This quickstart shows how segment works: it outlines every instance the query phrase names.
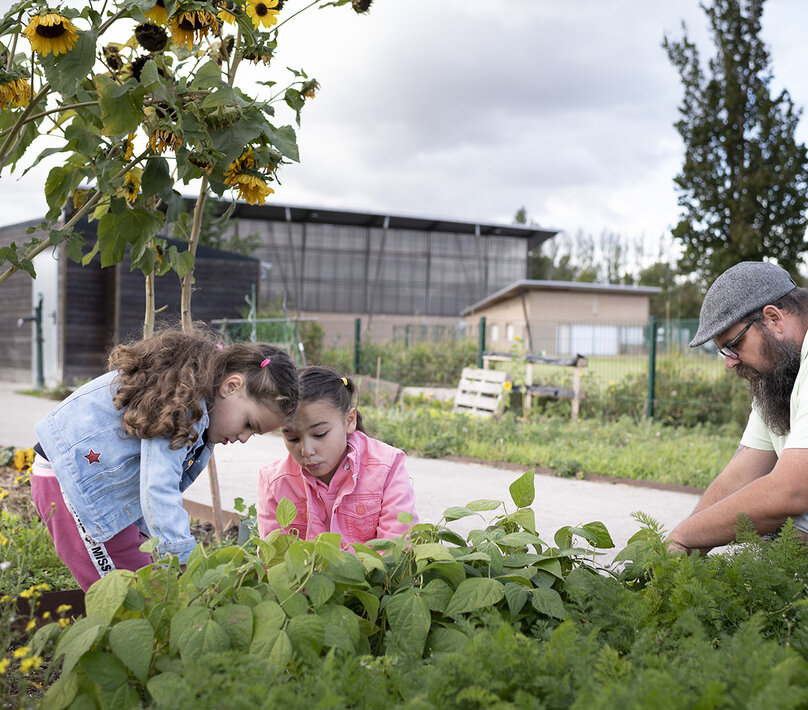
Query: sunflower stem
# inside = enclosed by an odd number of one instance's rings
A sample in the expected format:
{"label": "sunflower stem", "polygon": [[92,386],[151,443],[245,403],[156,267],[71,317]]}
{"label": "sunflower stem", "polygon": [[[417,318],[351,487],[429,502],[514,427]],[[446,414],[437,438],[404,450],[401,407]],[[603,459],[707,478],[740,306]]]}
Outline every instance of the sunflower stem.
{"label": "sunflower stem", "polygon": [[[98,101],[89,101],[75,104],[66,105],[57,107],[29,117],[22,123],[26,124],[54,113],[71,110],[78,108],[97,105]],[[0,139],[15,128],[14,127],[10,127],[0,132]]]}
{"label": "sunflower stem", "polygon": [[[13,67],[13,61],[16,50],[16,46],[19,34],[15,33],[12,38],[12,42],[7,59],[7,64],[6,69],[9,70]],[[18,18],[18,22],[22,22],[23,13],[21,12]]]}

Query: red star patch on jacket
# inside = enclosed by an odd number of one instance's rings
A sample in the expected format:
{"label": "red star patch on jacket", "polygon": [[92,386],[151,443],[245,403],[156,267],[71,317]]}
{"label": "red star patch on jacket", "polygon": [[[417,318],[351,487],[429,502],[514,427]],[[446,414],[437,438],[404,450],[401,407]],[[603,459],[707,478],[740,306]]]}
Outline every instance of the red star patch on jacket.
{"label": "red star patch on jacket", "polygon": [[88,461],[91,464],[99,462],[100,457],[100,453],[95,453],[91,448],[89,452],[85,457]]}

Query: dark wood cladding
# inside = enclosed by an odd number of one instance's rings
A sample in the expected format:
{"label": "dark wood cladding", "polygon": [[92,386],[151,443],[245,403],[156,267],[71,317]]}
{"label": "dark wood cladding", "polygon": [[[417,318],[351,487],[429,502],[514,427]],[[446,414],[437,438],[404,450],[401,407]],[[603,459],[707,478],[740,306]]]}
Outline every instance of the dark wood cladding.
{"label": "dark wood cladding", "polygon": [[[34,308],[32,279],[26,272],[17,272],[0,285],[0,378],[13,382],[30,383],[32,379],[32,336],[33,326],[28,322],[19,328],[17,324],[19,318],[31,316]],[[8,246],[13,242],[20,246],[31,238],[26,232],[27,228],[34,223],[27,222],[0,229],[0,247]]]}

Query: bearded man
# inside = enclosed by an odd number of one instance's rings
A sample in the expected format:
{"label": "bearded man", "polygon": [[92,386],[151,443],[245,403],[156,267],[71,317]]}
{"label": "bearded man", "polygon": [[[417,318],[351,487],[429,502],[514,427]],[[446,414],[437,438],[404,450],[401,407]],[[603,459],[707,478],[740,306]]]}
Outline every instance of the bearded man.
{"label": "bearded man", "polygon": [[703,553],[734,540],[739,513],[747,515],[760,535],[776,531],[791,516],[804,537],[808,536],[808,372],[808,289],[798,287],[787,272],[774,264],[762,262],[742,262],[732,267],[717,278],[706,294],[700,313],[698,331],[689,346],[698,347],[712,338],[727,367],[748,381],[753,406],[736,454],[707,489],[693,512],[671,532],[668,541],[669,551],[689,553],[697,550]]}

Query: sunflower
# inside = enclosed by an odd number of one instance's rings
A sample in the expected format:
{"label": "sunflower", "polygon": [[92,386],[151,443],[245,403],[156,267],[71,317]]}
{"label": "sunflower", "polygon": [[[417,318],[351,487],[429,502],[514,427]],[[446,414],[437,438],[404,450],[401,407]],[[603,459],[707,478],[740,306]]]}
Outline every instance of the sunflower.
{"label": "sunflower", "polygon": [[258,29],[262,24],[265,28],[269,28],[276,24],[278,12],[277,6],[279,0],[247,0],[246,9],[247,15],[251,18],[254,28]]}
{"label": "sunflower", "polygon": [[187,158],[188,162],[203,170],[206,174],[210,175],[213,170],[215,161],[210,151],[202,149],[192,151]]}
{"label": "sunflower", "polygon": [[241,173],[236,176],[235,183],[230,186],[237,188],[240,198],[251,204],[265,205],[267,195],[274,194],[274,190],[268,186],[263,178],[257,175],[245,173]]}
{"label": "sunflower", "polygon": [[134,168],[126,173],[123,185],[117,190],[116,195],[120,197],[124,197],[127,202],[131,204],[135,202],[140,191],[142,173],[142,169],[138,168]]}
{"label": "sunflower", "polygon": [[305,99],[308,98],[314,98],[316,90],[320,88],[319,84],[316,80],[312,79],[302,84],[300,91],[301,96]]}
{"label": "sunflower", "polygon": [[23,32],[30,42],[33,50],[39,52],[43,57],[52,53],[56,55],[66,53],[72,50],[76,44],[78,36],[77,30],[70,20],[56,12],[33,16]]}
{"label": "sunflower", "polygon": [[24,107],[29,103],[29,99],[31,92],[31,87],[24,75],[16,71],[7,71],[0,69],[0,109]]}
{"label": "sunflower", "polygon": [[139,24],[135,29],[135,37],[137,41],[142,47],[150,52],[158,52],[164,50],[168,43],[168,36],[164,29],[156,24],[150,22]]}
{"label": "sunflower", "polygon": [[256,170],[256,162],[253,149],[249,147],[244,153],[229,166],[224,179],[225,184],[238,190],[239,196],[250,204],[265,204],[266,197],[275,191],[266,184],[265,177]]}
{"label": "sunflower", "polygon": [[195,42],[199,42],[210,33],[217,34],[219,27],[219,23],[216,17],[199,3],[192,2],[182,4],[169,20],[169,27],[175,43],[179,45],[184,45],[191,51]]}
{"label": "sunflower", "polygon": [[223,4],[217,15],[220,21],[231,24],[236,24],[237,20],[236,16],[234,13],[235,9],[235,5],[231,3],[223,3]]}
{"label": "sunflower", "polygon": [[165,25],[168,18],[164,0],[157,0],[154,6],[148,11],[143,14],[154,23],[160,25]]}
{"label": "sunflower", "polygon": [[154,152],[160,154],[170,149],[175,151],[182,146],[182,137],[175,126],[165,125],[156,129],[152,134],[149,140],[149,144]]}
{"label": "sunflower", "polygon": [[127,137],[125,143],[125,149],[123,158],[127,161],[131,160],[134,154],[134,142],[135,133],[130,133]]}

